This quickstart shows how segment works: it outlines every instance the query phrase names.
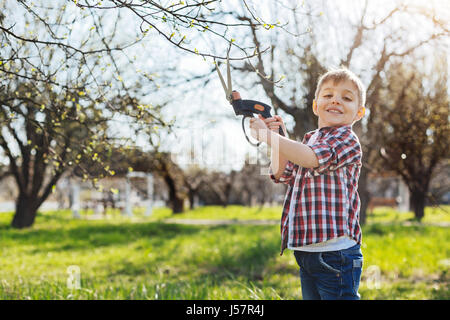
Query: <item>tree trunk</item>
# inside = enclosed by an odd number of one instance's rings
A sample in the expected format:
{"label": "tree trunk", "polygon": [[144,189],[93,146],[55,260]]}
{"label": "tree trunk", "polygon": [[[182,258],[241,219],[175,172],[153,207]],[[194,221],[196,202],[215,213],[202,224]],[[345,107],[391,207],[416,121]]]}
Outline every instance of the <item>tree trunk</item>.
{"label": "tree trunk", "polygon": [[171,201],[172,210],[173,212],[171,213],[175,214],[184,212],[184,199],[180,198],[175,196]]}
{"label": "tree trunk", "polygon": [[176,185],[175,179],[170,176],[169,174],[165,174],[164,179],[168,187],[169,191],[169,203],[173,214],[180,213],[184,212],[184,205],[183,207],[184,199],[179,196],[179,192]]}
{"label": "tree trunk", "polygon": [[37,212],[37,207],[34,202],[32,198],[22,193],[20,193],[16,205],[16,211],[12,223],[12,227],[20,229],[25,228],[31,227],[33,225]]}
{"label": "tree trunk", "polygon": [[190,210],[193,210],[194,208],[194,194],[190,189],[188,194],[189,202],[189,206]]}
{"label": "tree trunk", "polygon": [[424,217],[425,199],[426,198],[425,194],[422,190],[416,189],[410,190],[411,192],[411,196],[410,200],[411,202],[411,206],[414,212],[415,218],[416,220],[420,221]]}

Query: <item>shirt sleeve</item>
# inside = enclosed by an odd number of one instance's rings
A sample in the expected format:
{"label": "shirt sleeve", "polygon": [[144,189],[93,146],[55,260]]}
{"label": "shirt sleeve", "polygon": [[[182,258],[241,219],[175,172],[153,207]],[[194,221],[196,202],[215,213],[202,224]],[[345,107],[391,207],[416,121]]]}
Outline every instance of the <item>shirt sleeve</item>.
{"label": "shirt sleeve", "polygon": [[337,130],[319,139],[310,147],[315,153],[318,159],[319,166],[313,169],[320,174],[339,169],[341,167],[353,164],[361,165],[361,155],[362,157],[361,147],[358,138],[349,128],[345,130]]}
{"label": "shirt sleeve", "polygon": [[297,172],[299,166],[288,160],[288,161],[284,170],[281,176],[277,179],[275,178],[271,165],[269,168],[269,173],[271,180],[275,183],[291,184],[293,182]]}

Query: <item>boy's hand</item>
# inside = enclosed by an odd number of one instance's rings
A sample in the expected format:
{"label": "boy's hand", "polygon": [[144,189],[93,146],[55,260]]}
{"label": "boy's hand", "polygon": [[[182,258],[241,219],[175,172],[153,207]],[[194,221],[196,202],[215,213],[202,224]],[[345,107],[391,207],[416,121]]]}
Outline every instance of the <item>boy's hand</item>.
{"label": "boy's hand", "polygon": [[250,119],[250,122],[251,136],[261,142],[265,142],[267,135],[264,131],[269,129],[265,122],[263,120],[265,119],[260,115],[258,114],[259,117],[254,117]]}
{"label": "boy's hand", "polygon": [[264,121],[264,122],[269,130],[279,133],[279,127],[281,126],[285,136],[287,137],[287,133],[285,125],[281,117],[277,115],[276,115],[273,117],[272,117],[265,119],[259,114],[258,113],[259,118]]}
{"label": "boy's hand", "polygon": [[287,133],[285,125],[281,117],[277,115],[274,116],[274,117],[263,119],[269,129],[276,132],[279,132],[280,125],[284,133],[285,137],[287,137]]}
{"label": "boy's hand", "polygon": [[[260,114],[258,114],[258,118],[254,118],[250,119],[250,127],[252,130],[251,135],[256,139],[260,141],[261,141],[257,136],[255,130],[260,130],[265,129],[266,128],[270,130],[278,133],[279,131],[279,127],[281,126],[285,136],[287,137],[287,133],[286,128],[283,121],[280,116],[276,115],[273,117],[268,118],[264,119]],[[265,127],[265,128],[263,126],[264,123]]]}

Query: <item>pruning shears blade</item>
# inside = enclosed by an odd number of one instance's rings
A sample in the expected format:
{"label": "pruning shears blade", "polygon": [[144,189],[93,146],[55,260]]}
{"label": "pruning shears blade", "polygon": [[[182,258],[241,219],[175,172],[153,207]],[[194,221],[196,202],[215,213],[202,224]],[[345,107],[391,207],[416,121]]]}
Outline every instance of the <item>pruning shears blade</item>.
{"label": "pruning shears blade", "polygon": [[225,83],[225,81],[222,75],[216,62],[215,61],[216,70],[219,76],[220,80],[225,92],[227,100],[231,103],[232,103],[232,87],[231,70],[229,62],[229,54],[231,47],[231,45],[227,52],[226,66],[227,70],[227,83]]}
{"label": "pruning shears blade", "polygon": [[232,86],[231,73],[229,61],[229,50],[227,53],[226,67],[227,65],[227,75],[228,87],[227,85],[228,90],[228,94],[231,98],[232,90]]}
{"label": "pruning shears blade", "polygon": [[[216,62],[216,70],[218,74],[222,85],[226,95],[227,100],[230,100],[231,90],[228,89],[224,79],[221,73],[217,64]],[[228,79],[228,82],[230,82],[230,79]]]}

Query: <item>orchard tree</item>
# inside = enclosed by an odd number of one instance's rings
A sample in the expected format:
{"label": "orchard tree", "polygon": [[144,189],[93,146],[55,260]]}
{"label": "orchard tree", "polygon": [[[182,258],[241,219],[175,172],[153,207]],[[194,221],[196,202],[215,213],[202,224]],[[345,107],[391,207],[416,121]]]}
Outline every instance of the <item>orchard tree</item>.
{"label": "orchard tree", "polygon": [[[111,149],[117,142],[108,135],[110,116],[105,114],[103,101],[89,101],[82,91],[65,90],[61,92],[54,92],[50,87],[31,81],[19,81],[15,83],[9,82],[7,86],[0,91],[1,106],[0,111],[0,120],[2,124],[2,130],[0,136],[0,145],[9,162],[10,171],[14,177],[19,191],[13,223],[14,227],[20,228],[32,226],[38,208],[47,198],[54,189],[55,184],[64,172],[71,167],[77,166],[82,170],[84,179],[114,175],[114,170],[108,170]],[[127,109],[134,105],[121,99],[123,105],[115,104],[115,113],[131,117],[150,125],[157,123],[156,119],[149,114],[127,114]],[[88,166],[90,162],[98,163],[103,169],[98,175],[90,173]]]}
{"label": "orchard tree", "polygon": [[447,161],[450,155],[450,126],[449,122],[450,116],[450,98],[448,90],[448,73],[447,56],[438,54],[433,69],[437,71],[430,73],[426,72],[426,67],[419,59],[415,59],[414,64],[396,63],[389,68],[387,78],[380,93],[379,100],[373,107],[372,112],[378,114],[373,123],[374,132],[372,144],[378,148],[381,156],[373,159],[379,169],[383,170],[387,168],[394,171],[401,177],[408,187],[410,192],[410,204],[417,220],[421,220],[424,216],[425,202],[427,198],[432,200],[430,192],[430,183],[436,168]]}
{"label": "orchard tree", "polygon": [[200,191],[201,187],[205,182],[207,170],[200,167],[196,165],[193,165],[184,170],[184,184],[187,190],[190,208],[191,210],[194,209],[195,200],[200,198]]}
{"label": "orchard tree", "polygon": [[[124,50],[138,41],[135,36],[131,42],[120,40],[120,25],[124,23],[117,16],[112,28],[105,24],[105,16],[85,14],[77,16],[73,9],[63,6],[63,2],[56,2],[51,5],[35,4],[24,1],[6,1],[2,6],[0,21],[0,124],[0,149],[19,190],[12,226],[16,228],[30,227],[34,222],[38,208],[48,198],[62,174],[71,167],[77,166],[83,170],[83,179],[93,179],[85,165],[88,159],[99,163],[106,169],[108,161],[108,153],[97,150],[107,150],[116,145],[125,145],[132,142],[121,138],[114,129],[127,124],[129,132],[137,131],[151,133],[156,125],[163,127],[168,125],[159,118],[158,108],[148,104],[141,103],[143,79],[147,80],[146,90],[151,89],[152,83],[143,73],[133,78],[127,78],[127,70],[131,63],[124,62]],[[115,174],[110,170],[103,170],[99,177]]]}

